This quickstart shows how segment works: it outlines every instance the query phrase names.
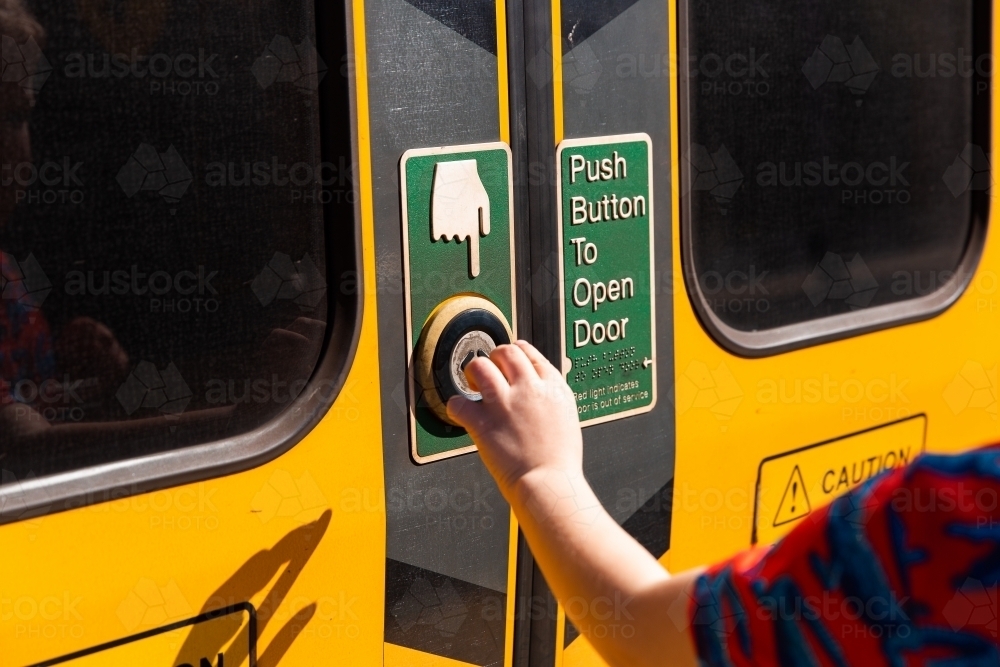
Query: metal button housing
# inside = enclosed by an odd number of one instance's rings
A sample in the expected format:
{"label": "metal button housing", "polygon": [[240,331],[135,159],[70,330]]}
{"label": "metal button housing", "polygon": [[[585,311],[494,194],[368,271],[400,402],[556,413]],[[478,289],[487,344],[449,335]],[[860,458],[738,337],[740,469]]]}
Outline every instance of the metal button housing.
{"label": "metal button housing", "polygon": [[453,396],[461,396],[474,401],[482,400],[482,395],[472,389],[464,372],[465,367],[476,357],[488,357],[498,346],[511,343],[513,336],[502,312],[491,302],[476,295],[460,295],[446,301],[439,306],[425,324],[415,352],[414,369],[416,383],[421,393],[421,403],[432,410],[437,417],[448,424],[456,425],[447,415],[447,403]]}

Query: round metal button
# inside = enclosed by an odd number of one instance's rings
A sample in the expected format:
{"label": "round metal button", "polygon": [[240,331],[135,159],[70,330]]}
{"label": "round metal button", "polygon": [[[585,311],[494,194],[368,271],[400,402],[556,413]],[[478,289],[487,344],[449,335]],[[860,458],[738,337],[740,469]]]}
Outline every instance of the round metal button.
{"label": "round metal button", "polygon": [[461,394],[470,400],[477,401],[482,400],[482,395],[471,388],[464,371],[467,365],[474,359],[478,357],[488,357],[497,346],[492,337],[484,331],[473,330],[464,335],[455,346],[452,355],[450,368],[453,381]]}
{"label": "round metal button", "polygon": [[472,400],[481,400],[481,395],[471,390],[464,372],[464,366],[476,356],[484,355],[488,356],[497,346],[511,343],[505,324],[492,312],[478,307],[461,312],[448,322],[437,343],[432,364],[436,388],[444,405],[454,396],[462,395]]}

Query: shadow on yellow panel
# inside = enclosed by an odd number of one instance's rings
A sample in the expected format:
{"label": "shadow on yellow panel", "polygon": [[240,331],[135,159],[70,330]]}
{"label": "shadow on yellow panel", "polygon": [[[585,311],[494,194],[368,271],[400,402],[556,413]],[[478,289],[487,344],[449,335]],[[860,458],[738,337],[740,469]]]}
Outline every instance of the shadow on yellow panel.
{"label": "shadow on yellow panel", "polygon": [[[229,601],[256,601],[255,635],[261,636],[310,558],[329,527],[332,515],[328,509],[316,521],[293,530],[270,549],[258,552],[249,560],[207,600],[202,609],[203,614]],[[243,665],[248,657],[245,644],[238,642],[229,645],[229,640],[241,630],[239,622],[230,626],[231,634],[221,633],[206,626],[197,626],[182,646],[175,663],[196,664],[193,659],[205,655],[215,655],[228,646],[225,655],[225,665]],[[316,606],[314,602],[293,615],[270,642],[257,663],[260,667],[270,667],[278,664],[296,638],[315,614]]]}
{"label": "shadow on yellow panel", "polygon": [[[332,514],[328,509],[315,521],[291,531],[272,548],[258,552],[242,566],[205,602],[198,616],[137,633],[128,637],[56,659],[45,664],[79,667],[123,667],[149,663],[167,655],[177,655],[169,664],[179,667],[275,667],[316,612],[315,602],[292,616],[270,641],[258,660],[257,641],[281,604],[329,527]],[[187,607],[173,583],[161,588],[152,579],[141,582],[119,609],[119,618],[132,620],[137,628],[146,620],[160,618],[149,610],[148,601],[162,602],[163,609]]]}

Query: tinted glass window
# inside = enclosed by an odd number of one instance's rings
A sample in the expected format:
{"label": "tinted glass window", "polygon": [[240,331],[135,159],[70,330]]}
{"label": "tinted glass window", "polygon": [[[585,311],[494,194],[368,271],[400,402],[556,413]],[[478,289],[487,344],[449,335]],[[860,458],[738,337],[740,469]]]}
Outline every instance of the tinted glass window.
{"label": "tinted glass window", "polygon": [[288,0],[250,3],[92,2],[81,0],[0,0],[3,70],[0,100],[0,237],[4,281],[0,328],[0,463],[6,482],[185,447],[250,431],[287,408],[313,372],[329,322],[324,204],[350,200],[350,154],[324,161],[319,138],[319,95],[331,77],[317,47],[312,5]]}
{"label": "tinted glass window", "polygon": [[989,2],[922,0],[852,0],[836,3],[796,0],[688,2],[684,165],[689,275],[695,274],[705,305],[726,327],[745,332],[771,329],[918,298],[945,287],[964,257],[977,205],[990,185],[986,130],[992,58],[979,51],[989,39]]}

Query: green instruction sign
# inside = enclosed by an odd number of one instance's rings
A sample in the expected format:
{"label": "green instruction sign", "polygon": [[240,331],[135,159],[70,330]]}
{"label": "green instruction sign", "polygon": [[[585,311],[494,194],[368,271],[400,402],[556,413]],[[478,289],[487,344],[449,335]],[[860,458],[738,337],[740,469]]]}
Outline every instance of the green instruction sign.
{"label": "green instruction sign", "polygon": [[563,363],[567,381],[576,394],[579,416],[584,427],[650,411],[656,403],[655,297],[653,290],[654,227],[653,222],[652,149],[648,134],[565,140],[558,149],[559,177],[560,271]]}
{"label": "green instruction sign", "polygon": [[[410,150],[403,155],[400,165],[407,358],[413,361],[421,334],[433,314],[450,299],[460,295],[478,295],[495,305],[513,327],[516,320],[514,287],[512,161],[509,147],[503,143],[484,144]],[[414,373],[411,367],[409,395],[410,436],[412,457],[420,464],[474,451],[473,441],[465,430],[445,422],[433,413],[420,386],[414,385]]]}

